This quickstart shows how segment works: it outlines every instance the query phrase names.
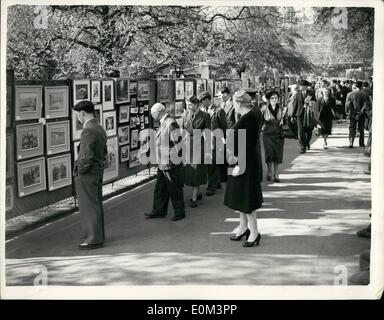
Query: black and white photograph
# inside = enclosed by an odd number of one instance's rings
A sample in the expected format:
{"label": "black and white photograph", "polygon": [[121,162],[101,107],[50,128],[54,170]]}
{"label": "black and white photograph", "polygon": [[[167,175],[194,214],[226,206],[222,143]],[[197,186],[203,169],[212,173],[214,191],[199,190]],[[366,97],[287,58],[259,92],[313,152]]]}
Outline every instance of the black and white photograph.
{"label": "black and white photograph", "polygon": [[[383,289],[384,267],[383,148],[384,127],[383,58],[384,3],[380,0],[294,1],[260,0],[228,1],[140,3],[75,2],[68,3],[2,0],[2,80],[1,94],[11,114],[4,134],[3,181],[4,259],[0,259],[1,297],[7,299],[120,299],[161,301],[165,307],[167,299],[240,301],[245,300],[379,299]],[[160,319],[164,314],[149,314],[146,309],[137,319]],[[97,218],[90,228],[86,223],[94,212]],[[83,195],[86,185],[92,189],[91,197]],[[151,138],[140,141],[141,132],[147,132]],[[96,229],[95,238],[82,230]],[[208,320],[212,314],[200,314]]]}

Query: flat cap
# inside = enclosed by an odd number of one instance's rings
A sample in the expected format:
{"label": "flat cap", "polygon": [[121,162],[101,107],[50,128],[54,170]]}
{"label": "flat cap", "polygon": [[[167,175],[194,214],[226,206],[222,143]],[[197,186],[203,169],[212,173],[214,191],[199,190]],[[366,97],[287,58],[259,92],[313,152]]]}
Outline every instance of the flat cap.
{"label": "flat cap", "polygon": [[211,99],[211,95],[208,91],[205,91],[201,92],[198,96],[198,100],[201,101],[205,99],[206,98],[210,100]]}
{"label": "flat cap", "polygon": [[239,90],[238,92],[237,90],[233,96],[233,100],[240,103],[250,103],[252,100],[250,96],[250,95],[247,94],[245,90]]}
{"label": "flat cap", "polygon": [[186,101],[187,99],[187,101],[192,103],[195,104],[199,103],[199,99],[194,95],[190,95],[192,96],[187,97]]}
{"label": "flat cap", "polygon": [[79,102],[73,107],[74,110],[79,112],[80,111],[84,111],[88,113],[93,113],[95,108],[93,103],[91,101],[87,100],[83,100]]}

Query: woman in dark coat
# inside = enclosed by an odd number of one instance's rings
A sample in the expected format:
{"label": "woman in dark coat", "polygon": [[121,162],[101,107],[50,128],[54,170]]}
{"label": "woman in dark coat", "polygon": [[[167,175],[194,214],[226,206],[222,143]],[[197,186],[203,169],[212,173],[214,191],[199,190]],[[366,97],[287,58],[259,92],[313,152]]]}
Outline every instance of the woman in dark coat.
{"label": "woman in dark coat", "polygon": [[[251,98],[243,89],[234,94],[233,99],[236,112],[241,117],[232,128],[233,132],[228,132],[227,139],[227,153],[232,155],[232,161],[228,163],[237,163],[229,168],[224,200],[224,205],[236,211],[240,214],[240,223],[236,230],[235,235],[231,236],[230,240],[239,241],[245,236],[247,241],[242,246],[249,247],[259,244],[261,237],[257,227],[257,219],[256,210],[262,206],[263,199],[261,185],[260,166],[262,165],[258,155],[259,123],[255,113],[252,111]],[[231,149],[230,135],[234,135],[234,145]],[[242,135],[246,133],[246,138]]]}
{"label": "woman in dark coat", "polygon": [[327,139],[330,134],[331,136],[332,126],[332,121],[335,114],[336,106],[336,102],[335,98],[331,94],[330,89],[326,88],[322,90],[322,95],[319,99],[317,103],[317,111],[318,117],[317,121],[320,127],[319,130],[319,134],[323,136],[324,141],[323,148],[327,150]]}
{"label": "woman in dark coat", "polygon": [[[191,202],[191,207],[197,207],[197,200],[201,200],[202,196],[200,190],[200,185],[203,185],[207,183],[207,167],[204,163],[204,142],[203,133],[201,133],[201,142],[198,144],[194,143],[193,130],[197,129],[201,130],[210,129],[211,124],[209,114],[203,111],[199,107],[199,99],[193,95],[186,99],[187,109],[182,118],[181,127],[188,132],[190,139],[190,146],[191,154],[190,158],[191,162],[185,166],[185,184],[193,187],[193,190]],[[197,161],[193,161],[193,156],[198,154],[200,151],[201,157]]]}

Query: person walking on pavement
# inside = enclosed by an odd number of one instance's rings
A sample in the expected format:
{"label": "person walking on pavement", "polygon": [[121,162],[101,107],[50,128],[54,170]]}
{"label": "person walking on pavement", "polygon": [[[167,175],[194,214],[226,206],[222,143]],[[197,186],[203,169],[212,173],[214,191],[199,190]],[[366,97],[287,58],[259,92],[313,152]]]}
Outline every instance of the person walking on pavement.
{"label": "person walking on pavement", "polygon": [[74,167],[75,184],[83,232],[84,240],[77,248],[84,250],[87,249],[95,249],[103,246],[105,240],[104,219],[102,196],[102,190],[103,174],[106,162],[107,150],[106,140],[107,142],[106,132],[94,117],[94,104],[89,101],[85,100],[76,104],[73,108],[79,121],[83,124],[83,128],[78,149],[78,158],[75,162]]}
{"label": "person walking on pavement", "polygon": [[272,165],[274,169],[274,182],[280,182],[279,175],[279,164],[281,164],[283,159],[284,143],[284,139],[282,136],[282,131],[281,127],[286,111],[282,109],[278,102],[279,95],[277,91],[271,91],[266,94],[267,104],[263,106],[262,111],[264,123],[262,131],[263,133],[263,141],[265,153],[265,160],[267,164],[267,181],[271,181],[272,177]]}
{"label": "person walking on pavement", "polygon": [[202,106],[210,116],[210,129],[212,133],[216,130],[221,130],[223,134],[223,143],[216,141],[216,137],[212,137],[212,164],[208,164],[208,175],[207,196],[215,195],[216,189],[221,189],[221,168],[223,164],[218,164],[216,160],[216,153],[224,155],[224,150],[225,136],[227,127],[226,116],[224,110],[219,106],[215,106],[212,102],[212,97],[208,91],[203,91],[198,97],[199,100]]}
{"label": "person walking on pavement", "polygon": [[183,167],[182,163],[176,164],[174,159],[179,159],[181,150],[178,149],[177,144],[181,142],[181,136],[178,124],[166,111],[165,106],[160,103],[155,103],[151,108],[151,114],[154,120],[161,122],[156,135],[155,148],[158,167],[155,186],[152,212],[144,214],[148,218],[161,218],[167,215],[169,199],[171,200],[174,210],[174,215],[171,220],[176,221],[185,218],[184,196],[183,192],[184,180]]}
{"label": "person walking on pavement", "polygon": [[[251,98],[243,89],[234,93],[234,104],[237,112],[240,116],[240,118],[233,128],[234,140],[234,150],[229,150],[227,144],[227,152],[232,154],[235,164],[232,164],[231,171],[228,176],[227,181],[224,200],[224,205],[234,210],[240,214],[240,223],[236,230],[230,239],[234,241],[240,241],[244,236],[247,241],[243,243],[243,247],[251,247],[259,244],[261,237],[257,224],[257,219],[256,210],[262,206],[263,198],[261,186],[260,166],[262,165],[257,154],[257,146],[259,138],[259,124],[255,113],[252,111]],[[238,130],[245,130],[246,138],[238,141],[238,137],[242,132]],[[243,156],[247,157],[242,161],[238,159]]]}
{"label": "person walking on pavement", "polygon": [[317,102],[317,121],[320,127],[319,133],[323,138],[324,142],[323,143],[323,148],[326,149],[328,148],[327,143],[327,139],[330,134],[331,136],[332,128],[332,121],[335,114],[336,105],[335,98],[331,94],[330,89],[326,88],[322,90],[322,95]]}
{"label": "person walking on pavement", "polygon": [[303,79],[299,81],[300,92],[296,96],[294,103],[294,108],[292,116],[291,121],[296,121],[292,118],[296,118],[297,125],[297,129],[301,153],[305,153],[307,149],[310,150],[310,142],[312,135],[313,128],[314,124],[313,119],[313,111],[311,105],[316,101],[314,91],[307,87],[311,84],[307,81]]}

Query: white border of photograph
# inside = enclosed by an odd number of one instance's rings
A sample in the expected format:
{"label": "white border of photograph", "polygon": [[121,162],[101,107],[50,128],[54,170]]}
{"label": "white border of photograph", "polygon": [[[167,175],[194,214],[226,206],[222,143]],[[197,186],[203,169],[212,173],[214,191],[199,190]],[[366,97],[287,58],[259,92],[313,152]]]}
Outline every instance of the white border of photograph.
{"label": "white border of photograph", "polygon": [[[99,121],[98,121],[101,126],[103,125],[103,112],[102,105],[100,104],[96,104],[94,110],[95,108],[95,115],[97,110],[99,113]],[[96,115],[95,118],[97,121]]]}
{"label": "white border of photograph", "polygon": [[132,168],[136,167],[140,165],[139,156],[139,150],[134,150],[136,151],[131,151],[129,157],[129,167]]}
{"label": "white border of photograph", "polygon": [[5,207],[6,211],[12,210],[14,207],[14,190],[13,185],[6,185],[5,196]]}
{"label": "white border of photograph", "polygon": [[[130,83],[129,78],[116,78],[115,81],[115,94],[116,104],[118,104],[129,103],[130,99]],[[126,81],[128,82],[126,96],[125,94],[125,99],[119,100],[118,89],[120,81],[121,82],[123,82]]]}
{"label": "white border of photograph", "polygon": [[119,152],[118,141],[117,137],[115,137],[107,139],[107,161],[110,154],[110,148],[112,145],[113,149],[114,156],[115,158],[113,160],[115,164],[115,169],[113,170],[108,170],[108,168],[104,169],[103,179],[103,183],[109,181],[118,177],[119,159]]}
{"label": "white border of photograph", "polygon": [[221,86],[221,81],[214,81],[214,96],[216,97],[218,96],[220,91],[222,87]]}
{"label": "white border of photograph", "polygon": [[[73,80],[73,106],[74,106],[79,102],[85,100],[90,100],[90,80],[88,79],[84,79],[82,80]],[[76,86],[79,86],[77,85],[82,85],[82,86],[86,85],[87,89],[87,94],[85,98],[79,98],[75,97],[77,96]]]}
{"label": "white border of photograph", "polygon": [[[119,123],[129,123],[130,117],[130,106],[128,105],[123,105],[125,106],[120,106],[119,109]],[[127,117],[122,120],[122,111],[126,111]]]}
{"label": "white border of photograph", "polygon": [[[45,110],[45,117],[46,119],[57,118],[68,117],[69,113],[69,90],[68,86],[48,86],[44,88],[44,98],[45,104],[44,102]],[[62,94],[62,108],[58,110],[50,110],[49,98],[50,94]]]}
{"label": "white border of photograph", "polygon": [[[129,145],[125,145],[120,148],[120,161],[121,163],[129,161],[130,157],[130,147]],[[127,155],[125,156],[123,156],[123,151],[124,149],[127,153]]]}
{"label": "white border of photograph", "polygon": [[192,95],[194,95],[194,82],[193,80],[189,80],[188,82],[188,80],[184,82],[185,84],[185,97],[186,99],[190,97]]}
{"label": "white border of photograph", "polygon": [[80,140],[78,141],[76,141],[71,144],[73,145],[74,159],[72,160],[76,161],[78,158],[78,147],[80,144]]}
{"label": "white border of photograph", "polygon": [[[106,132],[107,137],[113,136],[116,135],[117,130],[116,113],[115,111],[109,111],[103,113],[103,126]],[[106,120],[112,117],[113,119],[113,128],[107,128]]]}
{"label": "white border of photograph", "polygon": [[[68,120],[66,121],[55,122],[47,123],[46,126],[46,149],[47,155],[51,155],[59,153],[66,152],[70,150],[70,139],[69,126],[69,122]],[[65,140],[63,144],[52,146],[51,136],[50,134],[52,129],[57,128],[59,127],[64,128],[65,134],[64,132],[64,136]]]}
{"label": "white border of photograph", "polygon": [[[43,126],[43,124],[39,123],[32,123],[28,124],[16,125],[16,135],[17,139],[16,148],[16,156],[17,160],[20,160],[29,158],[41,155],[43,155],[44,151]],[[38,146],[30,149],[22,150],[22,136],[23,132],[27,131],[31,131],[29,130],[37,130],[38,132]]]}
{"label": "white border of photograph", "polygon": [[[119,146],[122,146],[130,143],[130,125],[126,125],[124,126],[118,127],[118,136]],[[123,133],[124,128],[127,133]],[[125,138],[124,139],[124,140],[121,139]]]}
{"label": "white border of photograph", "polygon": [[[42,115],[42,94],[43,86],[30,86],[26,85],[22,86],[19,86],[15,86],[15,120],[17,121],[21,120],[40,119]],[[36,99],[35,110],[21,112],[20,107],[20,94],[28,94],[35,95]]]}
{"label": "white border of photograph", "polygon": [[[78,119],[75,111],[72,111],[72,140],[78,140],[81,138],[81,134],[83,129],[83,125]],[[77,125],[80,125],[81,123],[81,129],[77,129]]]}
{"label": "white border of photograph", "polygon": [[211,97],[214,97],[214,80],[212,79],[208,79],[207,82],[207,90],[211,95]]}
{"label": "white border of photograph", "polygon": [[[184,80],[175,80],[175,100],[183,100],[185,97],[185,93]],[[180,92],[178,92],[178,89],[180,89]]]}
{"label": "white border of photograph", "polygon": [[[197,96],[201,93],[205,91],[207,91],[207,80],[205,79],[196,79],[196,94]],[[202,85],[202,88],[199,87]]]}
{"label": "white border of photograph", "polygon": [[[69,154],[65,154],[67,155],[63,155],[56,157],[49,158],[47,159],[48,181],[48,190],[51,191],[67,186],[72,184],[72,176],[71,155]],[[53,174],[52,169],[55,164],[59,164],[63,162],[65,162],[66,165],[65,170],[65,178],[59,180],[54,182],[53,179]]]}
{"label": "white border of photograph", "polygon": [[[100,104],[101,102],[101,81],[99,80],[91,80],[91,102],[95,104]],[[98,87],[98,93],[95,97],[94,93],[95,94],[94,88],[95,86]]]}
{"label": "white border of photograph", "polygon": [[[40,191],[46,190],[46,178],[45,161],[45,157],[40,158],[17,163],[18,186],[19,197],[23,197]],[[22,176],[22,171],[25,169],[37,165],[40,167],[40,180],[39,182],[29,186],[24,186],[24,180]]]}
{"label": "white border of photograph", "polygon": [[[102,99],[103,111],[112,110],[114,110],[114,81],[112,80],[103,80],[102,83]],[[110,96],[110,100],[106,101],[106,97],[105,90],[106,86],[110,86],[109,85],[111,86]]]}

